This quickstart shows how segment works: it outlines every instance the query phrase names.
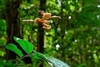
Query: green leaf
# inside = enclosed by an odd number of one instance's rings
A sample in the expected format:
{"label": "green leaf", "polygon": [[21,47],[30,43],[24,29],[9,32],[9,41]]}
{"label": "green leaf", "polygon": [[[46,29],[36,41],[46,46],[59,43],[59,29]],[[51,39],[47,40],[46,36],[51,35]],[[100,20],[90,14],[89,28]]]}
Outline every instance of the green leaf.
{"label": "green leaf", "polygon": [[1,67],[4,67],[4,65],[0,64]]}
{"label": "green leaf", "polygon": [[38,59],[43,60],[45,61],[46,57],[45,55],[34,50],[33,52],[35,53],[33,54],[32,58],[40,60]]}
{"label": "green leaf", "polygon": [[12,61],[8,61],[5,65],[4,67],[15,67],[15,65]]}
{"label": "green leaf", "polygon": [[0,60],[0,67],[4,67],[6,63],[2,60]]}
{"label": "green leaf", "polygon": [[22,57],[23,55],[23,54],[20,49],[17,48],[17,46],[11,43],[11,44],[6,45],[5,47],[10,50],[14,52],[19,56]]}
{"label": "green leaf", "polygon": [[[38,58],[43,60],[47,62],[51,67],[69,67],[67,64],[60,60],[49,56],[43,54],[38,52],[34,51],[34,54],[32,54],[36,56],[36,59],[38,56]],[[35,58],[34,56],[33,58]]]}
{"label": "green leaf", "polygon": [[19,44],[26,53],[29,54],[32,52],[33,48],[33,44],[32,44],[29,42],[16,37],[14,37],[14,39],[18,44],[19,42]]}
{"label": "green leaf", "polygon": [[48,64],[52,67],[69,67],[67,64],[60,60],[56,58],[49,57],[47,58]]}

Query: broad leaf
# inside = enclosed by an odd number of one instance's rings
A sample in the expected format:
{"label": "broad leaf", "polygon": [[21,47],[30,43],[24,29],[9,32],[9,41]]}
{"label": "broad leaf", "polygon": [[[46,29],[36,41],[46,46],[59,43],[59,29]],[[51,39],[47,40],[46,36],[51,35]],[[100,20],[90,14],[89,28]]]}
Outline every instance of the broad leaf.
{"label": "broad leaf", "polygon": [[48,64],[52,67],[69,67],[67,64],[60,60],[56,58],[48,57],[47,62],[48,60]]}
{"label": "broad leaf", "polygon": [[34,50],[33,49],[34,54],[33,54],[32,58],[40,60],[38,59],[43,60],[45,61],[46,57],[45,55]]}
{"label": "broad leaf", "polygon": [[47,56],[41,53],[34,51],[34,54],[33,55],[37,56],[40,60],[40,58],[45,61],[52,67],[69,67],[67,64],[60,60],[55,58],[53,58],[49,56]]}
{"label": "broad leaf", "polygon": [[19,56],[22,57],[23,55],[23,54],[20,49],[16,48],[18,47],[12,43],[5,46],[5,47],[10,50],[14,52]]}
{"label": "broad leaf", "polygon": [[32,44],[29,42],[16,37],[14,37],[14,39],[18,44],[19,42],[19,44],[22,48],[27,54],[31,53],[33,49],[33,44]]}

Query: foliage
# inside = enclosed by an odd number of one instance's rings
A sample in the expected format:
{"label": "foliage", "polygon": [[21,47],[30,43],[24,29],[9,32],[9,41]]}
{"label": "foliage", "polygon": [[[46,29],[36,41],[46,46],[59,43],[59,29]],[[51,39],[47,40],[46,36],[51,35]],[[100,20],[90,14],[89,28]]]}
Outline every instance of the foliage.
{"label": "foliage", "polygon": [[27,54],[30,54],[31,53],[33,49],[33,45],[29,42],[16,37],[14,37],[14,40],[19,43],[19,44]]}
{"label": "foliage", "polygon": [[[55,58],[52,58],[43,54],[40,53],[34,50],[33,50],[33,47],[32,47],[33,45],[30,42],[18,38],[20,38],[14,37],[14,40],[19,43],[20,46],[23,48],[23,49],[27,53],[27,55],[23,56],[23,54],[20,49],[17,48],[17,46],[13,44],[8,44],[8,45],[6,45],[6,48],[16,53],[17,54],[21,57],[20,59],[24,59],[25,57],[28,57],[28,56],[32,58],[35,58],[35,59],[41,59],[47,62],[47,63],[49,63],[51,67],[70,67],[65,63]],[[14,67],[14,66],[8,65],[12,67]],[[7,65],[7,64],[3,64],[3,65]],[[15,66],[19,63],[17,63]],[[30,50],[29,52],[28,50]],[[29,49],[32,48],[32,49]],[[7,63],[10,64],[10,63]],[[34,51],[32,52],[32,51]],[[1,63],[2,64],[2,62]],[[28,47],[28,48],[27,48]],[[35,57],[34,57],[35,56]],[[34,61],[33,61],[34,62]],[[13,65],[14,65],[14,64]]]}
{"label": "foliage", "polygon": [[15,67],[15,66],[11,61],[5,62],[1,60],[0,61],[0,66],[3,67]]}
{"label": "foliage", "polygon": [[[95,0],[47,0],[46,7],[46,12],[49,12],[54,15],[58,15],[61,16],[61,19],[50,19],[50,24],[52,28],[50,31],[43,33],[45,34],[44,37],[45,37],[44,42],[44,49],[45,49],[44,53],[45,53],[58,58],[66,62],[72,67],[99,67],[100,65],[100,28],[100,3]],[[21,20],[23,20],[36,19],[34,18],[39,17],[39,0],[23,0],[21,4],[19,10],[20,14],[20,18],[21,36],[22,36],[24,40],[28,40],[32,43],[34,44],[34,49],[36,49],[37,41],[37,31],[38,29],[35,23],[27,22],[26,23]],[[0,22],[0,45],[5,45],[6,43],[7,35],[5,34],[6,32],[6,25],[4,21],[5,20],[1,21]],[[1,6],[0,7],[0,19],[3,18],[4,10],[5,9],[4,4],[4,0],[0,1]],[[34,55],[34,57],[39,59],[38,57]],[[56,46],[58,45],[59,47]]]}
{"label": "foliage", "polygon": [[8,49],[14,52],[21,57],[23,56],[22,52],[17,48],[17,46],[11,43],[12,44],[9,44],[5,47]]}

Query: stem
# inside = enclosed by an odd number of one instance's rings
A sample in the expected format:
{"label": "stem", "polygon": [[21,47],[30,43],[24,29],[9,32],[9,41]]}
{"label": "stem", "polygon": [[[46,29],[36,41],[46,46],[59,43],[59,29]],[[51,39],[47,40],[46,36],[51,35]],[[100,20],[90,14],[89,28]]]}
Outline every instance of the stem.
{"label": "stem", "polygon": [[23,56],[20,60],[17,60],[16,64],[15,62],[15,67],[16,67],[21,60],[27,57],[29,57],[35,54],[33,53]]}

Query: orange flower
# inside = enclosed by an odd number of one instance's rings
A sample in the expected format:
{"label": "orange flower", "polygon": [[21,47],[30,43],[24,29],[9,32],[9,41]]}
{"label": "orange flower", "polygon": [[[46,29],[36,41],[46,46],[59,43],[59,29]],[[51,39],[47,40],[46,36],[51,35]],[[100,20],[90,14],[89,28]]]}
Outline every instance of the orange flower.
{"label": "orange flower", "polygon": [[43,11],[41,12],[42,18],[36,18],[40,24],[41,23],[43,26],[43,28],[48,30],[51,29],[51,25],[46,24],[51,21],[48,20],[51,18],[61,18],[58,16],[51,16],[51,13],[47,13]]}
{"label": "orange flower", "polygon": [[38,22],[43,23],[48,23],[49,21],[50,20],[45,20],[38,18],[37,17]]}
{"label": "orange flower", "polygon": [[42,18],[43,20],[47,20],[47,19],[51,18],[51,13],[46,13],[43,11],[41,12]]}
{"label": "orange flower", "polygon": [[46,13],[44,14],[43,14],[42,18],[43,20],[47,20],[47,19],[51,18],[51,14],[50,13]]}
{"label": "orange flower", "polygon": [[51,29],[51,25],[45,24],[44,22],[43,27],[43,28],[48,30]]}

